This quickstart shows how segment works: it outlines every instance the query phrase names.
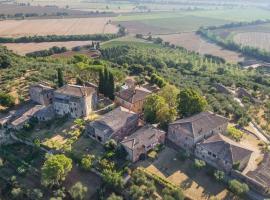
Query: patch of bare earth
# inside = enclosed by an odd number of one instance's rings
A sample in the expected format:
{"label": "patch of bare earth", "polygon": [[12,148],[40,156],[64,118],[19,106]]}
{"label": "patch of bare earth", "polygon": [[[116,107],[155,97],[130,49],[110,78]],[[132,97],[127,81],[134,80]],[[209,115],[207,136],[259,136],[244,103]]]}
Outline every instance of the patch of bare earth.
{"label": "patch of bare earth", "polygon": [[244,57],[240,54],[235,52],[223,49],[220,47],[212,43],[208,42],[203,39],[198,35],[195,33],[182,33],[178,34],[160,35],[156,36],[160,37],[165,41],[169,42],[178,46],[181,46],[185,48],[190,51],[194,51],[199,53],[200,54],[204,55],[205,54],[210,54],[212,55],[221,57],[225,59],[226,61],[234,63],[244,61]]}
{"label": "patch of bare earth", "polygon": [[91,44],[91,41],[70,41],[66,42],[51,42],[33,43],[4,43],[3,46],[5,46],[10,50],[11,50],[15,53],[20,55],[24,55],[31,52],[43,50],[48,49],[54,46],[63,47],[67,47],[65,48],[70,49],[74,47],[79,46],[87,45]]}

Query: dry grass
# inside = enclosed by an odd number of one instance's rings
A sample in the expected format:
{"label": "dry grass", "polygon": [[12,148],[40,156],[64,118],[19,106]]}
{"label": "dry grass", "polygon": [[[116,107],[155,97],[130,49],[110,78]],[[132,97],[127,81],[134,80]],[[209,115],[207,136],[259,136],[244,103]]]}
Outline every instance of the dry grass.
{"label": "dry grass", "polygon": [[7,47],[8,49],[13,51],[15,53],[20,55],[24,55],[31,52],[38,51],[51,48],[51,47],[56,46],[61,47],[65,47],[69,49],[74,48],[72,47],[87,45],[91,44],[91,41],[70,41],[66,42],[52,42],[34,43],[4,43],[3,45]]}
{"label": "dry grass", "polygon": [[220,47],[212,43],[210,43],[204,40],[199,36],[194,33],[183,33],[179,34],[161,35],[158,36],[160,37],[164,40],[176,45],[181,46],[191,51],[193,51],[197,52],[201,54],[209,54],[221,57],[225,59],[225,60],[229,62],[236,63],[244,60],[244,58],[238,53],[231,51],[223,49]]}
{"label": "dry grass", "polygon": [[19,37],[24,36],[45,35],[76,35],[89,34],[112,33],[116,33],[118,30],[117,26],[110,24],[106,23],[111,19],[106,17],[101,18],[81,18],[59,19],[52,19],[30,20],[10,20],[0,21],[0,37]]}

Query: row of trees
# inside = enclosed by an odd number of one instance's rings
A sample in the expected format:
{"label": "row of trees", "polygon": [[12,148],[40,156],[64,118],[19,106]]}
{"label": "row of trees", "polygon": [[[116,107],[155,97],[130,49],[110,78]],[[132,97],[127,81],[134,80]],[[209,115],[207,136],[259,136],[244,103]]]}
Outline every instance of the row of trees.
{"label": "row of trees", "polygon": [[87,34],[85,35],[57,35],[37,36],[27,36],[16,38],[0,37],[0,43],[24,43],[37,42],[35,43],[44,42],[51,42],[70,41],[86,41],[90,40],[99,41],[107,41],[115,38],[119,36],[116,34]]}
{"label": "row of trees", "polygon": [[50,56],[56,54],[62,53],[67,51],[67,48],[66,47],[62,47],[52,46],[54,47],[47,49],[49,50],[42,50],[29,53],[26,54],[26,56],[33,57],[43,57]]}
{"label": "row of trees", "polygon": [[104,96],[108,97],[112,100],[114,100],[114,88],[115,90],[114,81],[114,76],[112,72],[106,67],[103,68],[103,69],[99,71],[99,83],[98,88],[99,86],[99,92],[103,94],[104,94]]}

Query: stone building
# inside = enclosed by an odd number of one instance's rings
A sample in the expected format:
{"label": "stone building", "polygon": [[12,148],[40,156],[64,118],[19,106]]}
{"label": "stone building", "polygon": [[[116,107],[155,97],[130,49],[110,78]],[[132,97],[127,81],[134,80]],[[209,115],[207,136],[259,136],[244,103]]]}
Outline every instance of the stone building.
{"label": "stone building", "polygon": [[250,150],[238,144],[237,143],[221,134],[216,134],[204,141],[196,145],[195,154],[197,157],[203,160],[207,163],[218,169],[223,170],[227,172],[229,172],[233,169],[241,171],[246,167],[250,159],[251,155],[253,152]]}
{"label": "stone building", "polygon": [[168,141],[173,144],[176,148],[180,147],[188,151],[193,151],[196,144],[208,138],[213,135],[226,132],[228,123],[228,119],[210,112],[203,112],[187,118],[181,119],[169,124],[168,133]]}
{"label": "stone building", "polygon": [[120,141],[125,137],[129,135],[137,128],[139,119],[139,115],[127,109],[122,107],[119,107],[105,114],[98,120],[88,123],[86,127],[86,131],[89,136],[102,143],[106,143],[108,140],[113,139],[117,141]]}
{"label": "stone building", "polygon": [[50,87],[40,84],[33,84],[35,85],[31,85],[29,88],[30,99],[35,102],[42,105],[48,105],[52,103],[54,89]]}
{"label": "stone building", "polygon": [[165,132],[156,128],[151,125],[147,125],[141,128],[131,135],[125,138],[121,143],[125,149],[128,153],[128,158],[133,162],[135,162],[142,158],[146,156],[147,152],[153,149],[156,145],[165,143]]}
{"label": "stone building", "polygon": [[87,116],[96,108],[97,104],[97,93],[95,89],[90,87],[81,86],[75,85],[66,85],[54,91],[54,95],[53,104],[56,114],[63,116],[65,115],[69,115],[74,118],[85,117]]}
{"label": "stone building", "polygon": [[118,105],[126,108],[136,113],[141,113],[143,110],[143,105],[146,98],[146,97],[150,95],[151,93],[150,91],[142,87],[138,87],[132,88],[125,89],[115,93],[115,101]]}

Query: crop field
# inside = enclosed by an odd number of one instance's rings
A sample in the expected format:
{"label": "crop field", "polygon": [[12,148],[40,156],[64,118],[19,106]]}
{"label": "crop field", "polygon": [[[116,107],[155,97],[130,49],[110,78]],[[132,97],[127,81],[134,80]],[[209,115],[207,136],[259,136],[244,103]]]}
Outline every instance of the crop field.
{"label": "crop field", "polygon": [[45,15],[43,14],[50,15],[54,15],[58,12],[62,13],[64,12],[68,14],[69,15],[83,15],[88,13],[86,12],[77,10],[73,10],[64,8],[52,7],[42,7],[37,5],[35,6],[22,6],[11,4],[1,4],[0,9],[0,13],[6,15],[14,15],[18,13],[28,14],[31,13],[35,13],[39,15]]}
{"label": "crop field", "polygon": [[103,17],[105,18],[81,18],[59,19],[50,19],[28,20],[12,20],[0,21],[0,37],[19,37],[23,36],[44,35],[78,35],[89,34],[112,33],[116,33],[118,30],[117,26],[108,23],[110,18]]}
{"label": "crop field", "polygon": [[208,42],[204,40],[198,35],[194,33],[183,33],[179,34],[161,35],[157,36],[160,37],[165,41],[167,41],[178,46],[182,46],[188,50],[197,52],[200,54],[210,54],[224,58],[225,60],[229,62],[236,63],[244,60],[244,58],[240,54],[233,51],[226,50],[212,43]]}
{"label": "crop field", "polygon": [[[122,24],[128,29],[130,33],[139,33],[146,34],[150,32],[153,34],[159,34],[172,33],[187,32],[196,31],[199,27],[204,26],[216,25],[217,26],[237,21],[251,21],[259,19],[270,19],[270,13],[264,10],[253,8],[255,9],[250,8],[248,9],[230,9],[208,10],[203,11],[199,10],[195,11],[186,11],[164,12],[138,13],[134,13],[122,14],[112,20],[116,24]],[[252,15],[247,14],[252,12]]]}
{"label": "crop field", "polygon": [[270,23],[266,23],[268,24],[251,25],[233,28],[223,29],[217,29],[213,31],[214,33],[223,39],[229,39],[233,40],[237,43],[247,46],[250,46],[255,47],[269,51],[270,51]]}
{"label": "crop field", "polygon": [[240,33],[236,34],[233,38],[234,41],[238,43],[246,46],[250,46],[255,47],[269,51],[270,51],[270,33],[256,32],[247,32],[245,33]]}
{"label": "crop field", "polygon": [[7,47],[8,49],[13,51],[15,53],[20,55],[24,55],[28,53],[41,50],[48,49],[54,46],[63,47],[67,47],[65,48],[70,49],[77,46],[81,46],[91,44],[91,41],[69,41],[67,42],[52,42],[34,43],[3,43],[2,45]]}

